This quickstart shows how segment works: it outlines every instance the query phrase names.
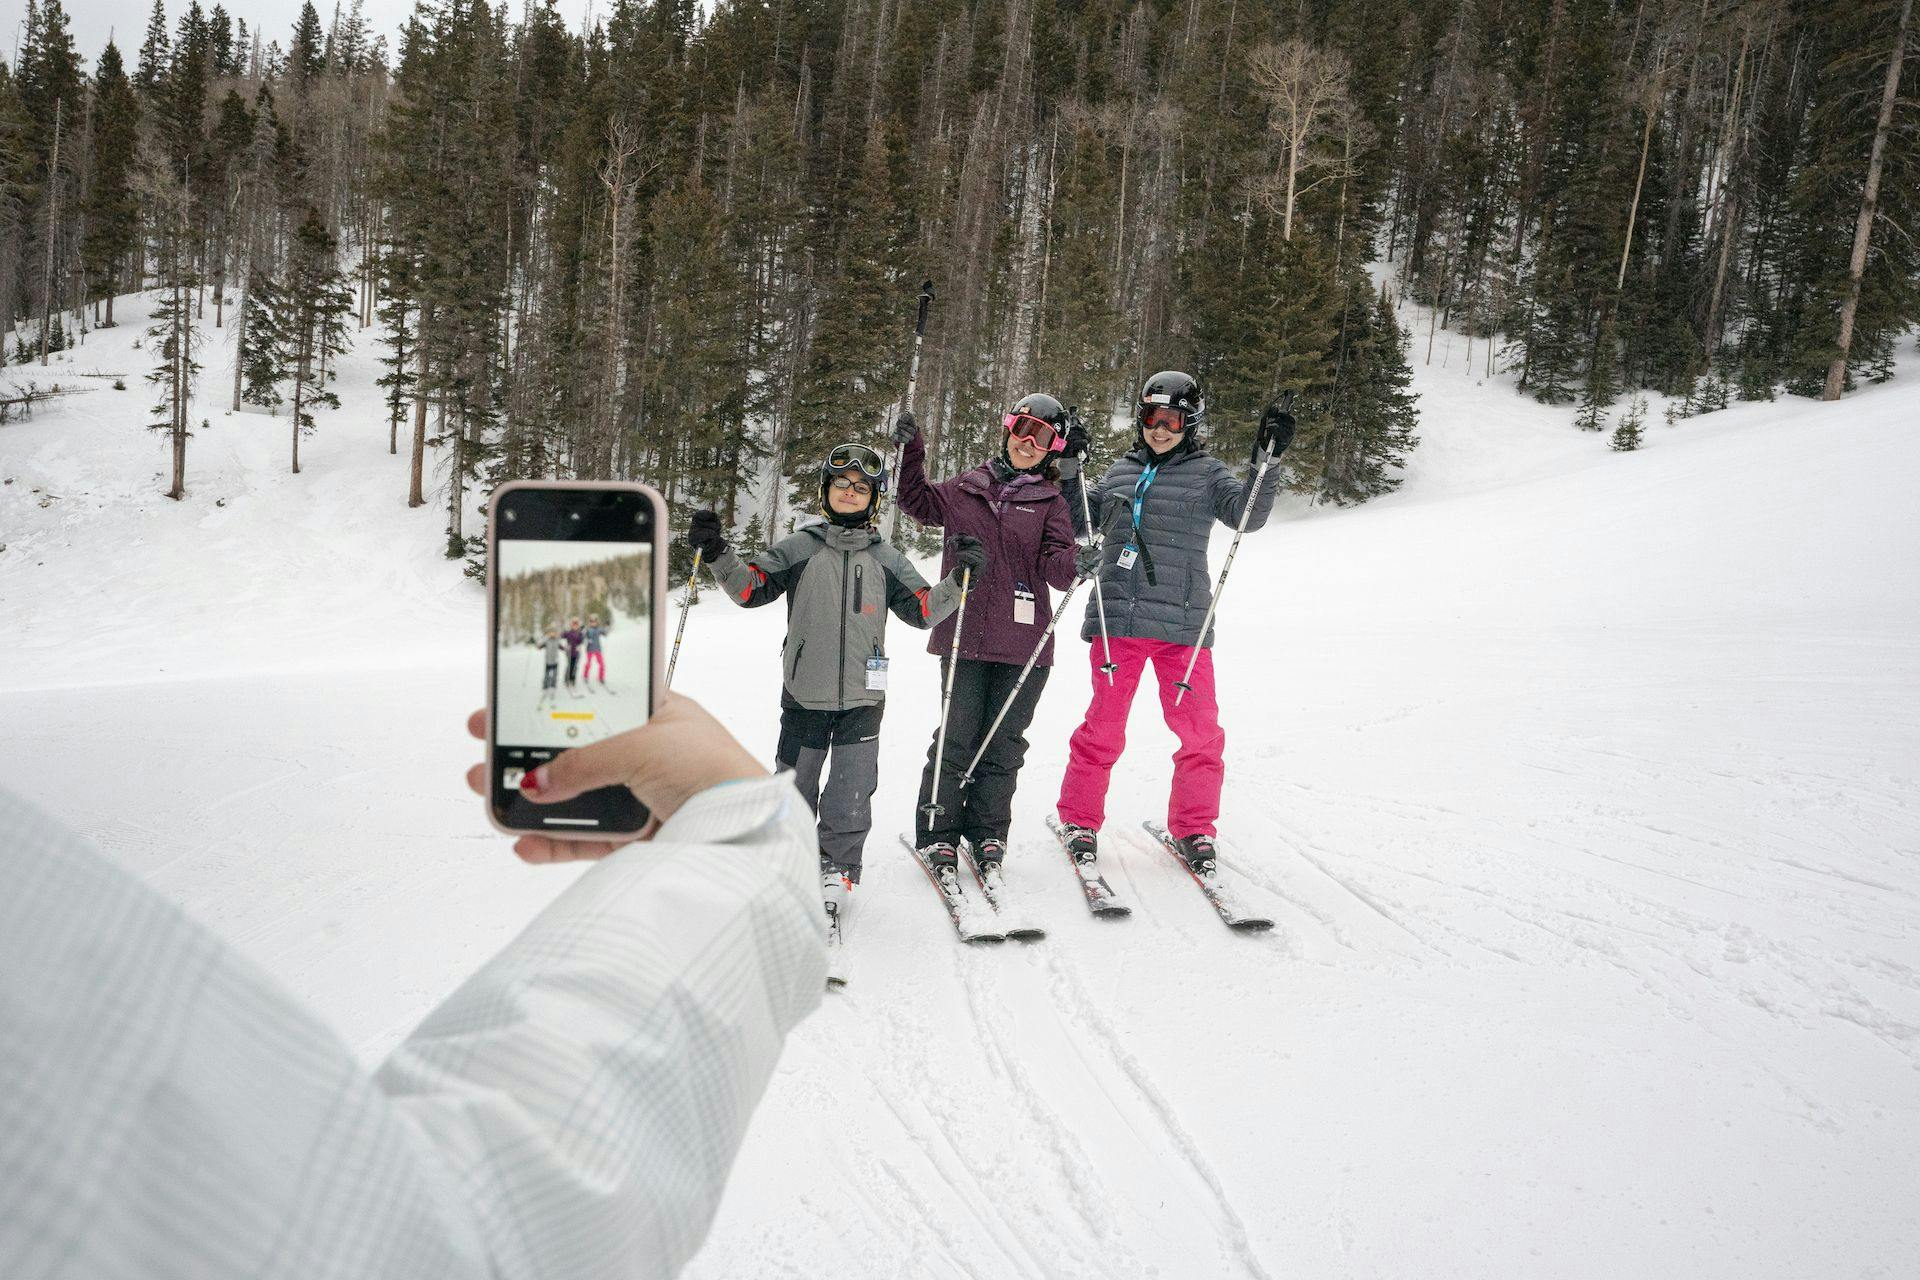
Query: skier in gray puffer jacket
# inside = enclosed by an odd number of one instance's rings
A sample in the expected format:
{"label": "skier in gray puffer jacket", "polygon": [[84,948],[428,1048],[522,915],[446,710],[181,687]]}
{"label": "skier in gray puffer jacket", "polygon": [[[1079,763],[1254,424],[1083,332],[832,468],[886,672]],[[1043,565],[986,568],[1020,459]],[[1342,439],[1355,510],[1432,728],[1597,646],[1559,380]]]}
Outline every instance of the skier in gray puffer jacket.
{"label": "skier in gray puffer jacket", "polygon": [[[1270,467],[1257,493],[1203,447],[1205,404],[1200,384],[1187,373],[1165,370],[1147,381],[1138,400],[1136,447],[1113,464],[1088,494],[1093,523],[1105,540],[1099,580],[1115,670],[1109,686],[1102,645],[1091,646],[1093,700],[1083,722],[1073,735],[1057,810],[1070,851],[1082,865],[1093,861],[1112,767],[1124,748],[1127,714],[1147,663],[1154,665],[1165,721],[1179,738],[1167,818],[1167,829],[1196,875],[1214,872],[1213,840],[1224,776],[1224,734],[1219,723],[1209,634],[1199,635],[1212,598],[1207,550],[1214,522],[1236,528],[1248,503],[1245,528],[1258,530],[1268,519],[1279,483],[1279,470]],[[1062,465],[1063,486],[1078,534],[1084,535],[1079,468],[1088,443],[1084,427],[1074,427]],[[1292,416],[1276,406],[1265,411],[1255,443],[1254,458],[1284,450],[1295,429]],[[1176,705],[1177,686],[1195,643],[1201,646],[1183,699]],[[1081,634],[1090,641],[1099,634],[1098,602],[1091,602]]]}
{"label": "skier in gray puffer jacket", "polygon": [[954,538],[952,573],[931,589],[903,553],[884,541],[874,528],[886,491],[887,471],[879,452],[851,442],[831,449],[821,467],[821,511],[827,522],[802,527],[773,546],[742,559],[729,548],[717,513],[696,511],[687,537],[735,603],[750,609],[786,597],[789,623],[783,649],[782,715],[775,767],[793,772],[796,784],[817,815],[824,891],[836,911],[859,878],[864,844],[871,827],[871,798],[877,786],[880,732],[889,663],[884,644],[888,612],[915,628],[928,629],[956,611],[962,571],[970,567],[977,576],[987,563],[986,550],[975,537]]}

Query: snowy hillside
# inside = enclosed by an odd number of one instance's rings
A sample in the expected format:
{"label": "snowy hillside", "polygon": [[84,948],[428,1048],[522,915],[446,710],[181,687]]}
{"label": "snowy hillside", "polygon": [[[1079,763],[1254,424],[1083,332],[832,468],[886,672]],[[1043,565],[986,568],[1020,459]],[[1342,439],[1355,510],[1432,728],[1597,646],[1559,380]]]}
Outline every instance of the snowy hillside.
{"label": "snowy hillside", "polygon": [[[1228,862],[1280,926],[1264,937],[1230,934],[1136,822],[1163,816],[1171,739],[1143,689],[1113,793],[1109,874],[1136,909],[1126,922],[1093,921],[1042,825],[1086,694],[1085,645],[1069,641],[1035,726],[1008,878],[1051,931],[1046,942],[964,950],[893,832],[909,823],[919,759],[937,716],[936,664],[898,630],[878,822],[852,921],[854,982],[799,1031],[763,1104],[696,1277],[1911,1276],[1920,1252],[1920,674],[1919,366],[1833,406],[1787,399],[1664,426],[1655,400],[1645,451],[1627,456],[1439,352],[1416,370],[1423,438],[1403,491],[1354,511],[1292,509],[1245,543],[1222,614],[1218,659],[1230,761],[1222,833]],[[123,323],[48,370],[0,370],[46,382],[122,372],[0,431],[0,703],[6,783],[61,815],[246,950],[332,1019],[371,1063],[572,874],[518,865],[460,782],[485,672],[482,596],[440,553],[443,508],[405,508],[406,458],[389,455],[366,345],[290,475],[286,418],[223,414],[232,358],[212,337],[183,504],[163,499],[164,445],[144,430],[146,356]],[[711,591],[692,614],[677,679],[769,759],[776,735],[778,609],[744,613]]]}

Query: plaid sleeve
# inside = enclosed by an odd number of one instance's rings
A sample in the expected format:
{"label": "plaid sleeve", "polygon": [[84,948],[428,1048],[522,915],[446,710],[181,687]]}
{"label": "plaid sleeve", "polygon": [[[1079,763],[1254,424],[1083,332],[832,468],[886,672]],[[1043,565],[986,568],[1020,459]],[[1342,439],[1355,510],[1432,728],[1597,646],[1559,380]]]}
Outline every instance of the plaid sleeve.
{"label": "plaid sleeve", "polygon": [[673,1271],[699,1245],[721,1192],[723,1177],[789,1028],[821,999],[825,964],[811,829],[790,783],[771,779],[711,790],[689,803],[654,840],[598,863],[439,1008],[371,1079],[329,1028],[203,927],[51,820],[0,792],[0,1068],[1,1273],[14,1277],[572,1277]]}

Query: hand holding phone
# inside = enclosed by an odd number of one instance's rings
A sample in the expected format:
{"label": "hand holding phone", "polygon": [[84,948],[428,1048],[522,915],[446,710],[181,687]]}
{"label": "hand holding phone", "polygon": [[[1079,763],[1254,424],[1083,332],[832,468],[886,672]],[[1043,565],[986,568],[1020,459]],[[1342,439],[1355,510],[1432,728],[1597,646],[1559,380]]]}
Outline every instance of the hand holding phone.
{"label": "hand holding phone", "polygon": [[524,782],[568,750],[599,744],[649,723],[661,677],[666,560],[658,541],[666,536],[665,506],[657,491],[639,484],[518,481],[498,488],[489,513],[488,811],[494,826],[509,832],[539,832],[553,840],[631,839],[648,826],[648,809],[629,787],[610,785],[535,802]]}
{"label": "hand holding phone", "polygon": [[[545,765],[532,790],[521,788],[533,803],[558,803],[607,786],[626,788],[652,815],[643,839],[694,795],[720,783],[768,776],[767,771],[701,705],[682,695],[666,694],[647,724],[587,747],[561,752]],[[525,861],[538,863],[601,858],[626,842],[555,838],[529,834],[516,841],[515,850]],[[490,784],[487,764],[476,764],[467,772],[468,785],[477,794],[487,796]],[[483,709],[469,717],[469,732],[485,740],[487,715]]]}

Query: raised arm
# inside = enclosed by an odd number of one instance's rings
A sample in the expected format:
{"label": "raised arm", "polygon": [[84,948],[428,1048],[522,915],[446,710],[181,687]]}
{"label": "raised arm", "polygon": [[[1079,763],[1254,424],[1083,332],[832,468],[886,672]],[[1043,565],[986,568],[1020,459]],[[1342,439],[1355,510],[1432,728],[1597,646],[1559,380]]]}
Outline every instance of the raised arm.
{"label": "raised arm", "polygon": [[925,467],[926,452],[923,438],[911,415],[903,412],[895,429],[895,439],[905,437],[896,489],[896,498],[902,511],[924,525],[945,527],[948,516],[948,499],[943,486],[931,483],[926,476]]}

